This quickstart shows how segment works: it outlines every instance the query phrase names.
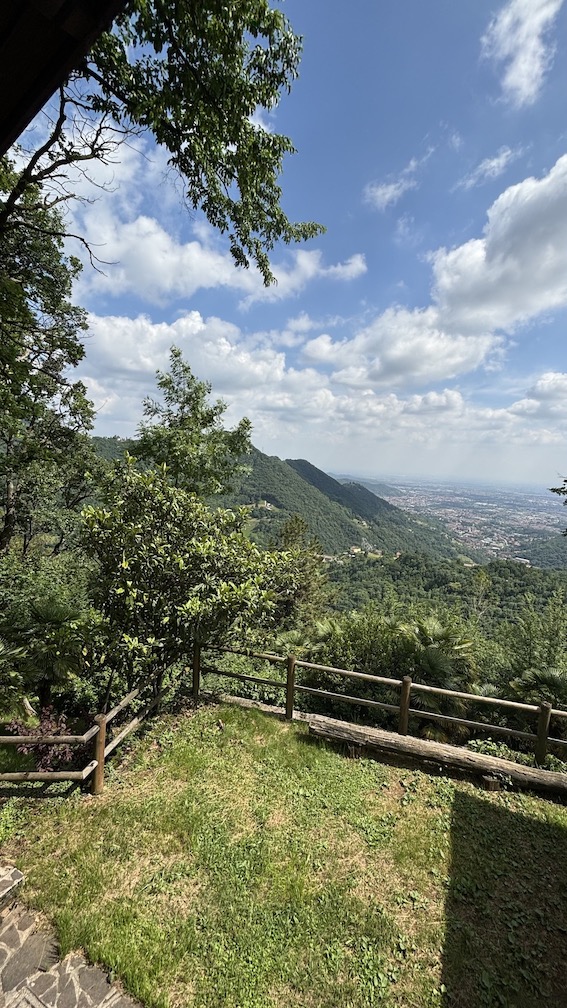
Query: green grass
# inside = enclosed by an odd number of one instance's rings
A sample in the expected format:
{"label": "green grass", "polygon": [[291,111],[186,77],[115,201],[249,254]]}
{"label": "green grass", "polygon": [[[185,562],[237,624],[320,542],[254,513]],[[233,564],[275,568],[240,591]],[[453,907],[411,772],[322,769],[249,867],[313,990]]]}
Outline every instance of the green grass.
{"label": "green grass", "polygon": [[82,946],[90,958],[107,966],[149,1008],[312,1008],[365,1008],[376,1007],[524,1008],[565,1005],[563,944],[567,925],[567,808],[526,795],[482,793],[472,786],[364,760],[353,760],[309,740],[305,726],[287,724],[258,712],[224,706],[202,708],[195,714],[163,716],[110,770],[102,797],[78,796],[32,807],[25,832],[12,799],[3,852],[12,855],[27,876],[26,898],[55,921],[64,952]]}

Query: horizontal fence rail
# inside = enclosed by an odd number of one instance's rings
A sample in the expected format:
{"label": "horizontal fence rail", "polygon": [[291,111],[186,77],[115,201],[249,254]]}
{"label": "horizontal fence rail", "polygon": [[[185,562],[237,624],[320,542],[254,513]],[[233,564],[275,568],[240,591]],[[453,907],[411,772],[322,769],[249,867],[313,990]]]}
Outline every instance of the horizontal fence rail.
{"label": "horizontal fence rail", "polygon": [[99,794],[103,790],[105,761],[130,733],[139,727],[152,710],[156,708],[163,696],[163,690],[157,691],[150,701],[136,716],[123,726],[115,737],[107,742],[107,728],[112,721],[151,686],[155,686],[156,680],[154,676],[146,679],[130,692],[114,707],[107,714],[100,714],[95,717],[95,723],[81,735],[0,735],[0,745],[11,746],[33,746],[46,745],[56,747],[61,745],[76,746],[84,746],[94,741],[94,757],[82,770],[32,771],[17,771],[0,773],[0,782],[22,783],[27,782],[42,782],[46,783],[63,782],[84,783],[90,776],[92,794]]}
{"label": "horizontal fence rail", "polygon": [[[211,674],[284,691],[285,718],[293,720],[296,695],[317,696],[335,702],[398,714],[397,730],[399,735],[408,735],[410,718],[454,726],[461,726],[473,731],[527,741],[533,748],[537,763],[543,764],[550,746],[560,750],[567,748],[567,740],[550,735],[550,724],[553,718],[567,719],[567,710],[556,709],[549,703],[531,704],[448,689],[415,682],[408,676],[396,679],[310,662],[292,655],[282,656],[274,653],[237,648],[213,647],[205,649],[208,653],[232,654],[285,667],[285,678],[274,678],[221,669],[201,662],[201,646],[194,645],[191,668],[193,700],[199,700],[202,675]],[[96,715],[95,723],[80,735],[0,735],[0,746],[92,746],[92,758],[82,770],[38,771],[19,771],[0,773],[0,782],[53,782],[57,781],[83,783],[90,778],[92,794],[99,794],[103,790],[105,761],[117,748],[159,705],[164,693],[155,676],[143,681],[123,698],[109,712]],[[420,695],[455,699],[474,706],[481,705],[534,718],[534,731],[527,731],[464,717],[441,713],[410,705]],[[302,669],[334,675],[347,680],[385,687],[399,693],[399,702],[395,703],[338,692],[297,682],[297,671]],[[115,718],[144,693],[151,686],[154,694],[139,712],[112,737],[108,739],[108,728]]]}
{"label": "horizontal fence rail", "polygon": [[[442,688],[415,682],[408,676],[396,679],[311,662],[291,656],[286,657],[268,652],[218,647],[207,650],[225,654],[235,654],[274,664],[287,664],[286,681],[222,670],[210,665],[200,666],[200,655],[194,656],[193,663],[194,686],[197,678],[197,671],[281,689],[286,691],[285,714],[291,721],[294,713],[294,698],[296,694],[313,695],[339,702],[398,714],[398,734],[408,735],[410,717],[449,725],[462,726],[474,731],[527,741],[533,746],[537,763],[543,764],[550,745],[560,749],[567,749],[567,741],[549,735],[551,718],[567,718],[567,711],[554,708],[547,702],[532,704]],[[534,716],[534,731],[526,731],[488,722],[436,712],[411,706],[411,697],[417,694],[431,695],[459,700],[472,705],[481,705]],[[346,679],[376,684],[400,691],[400,703],[394,704],[296,683],[297,668],[332,674]]]}

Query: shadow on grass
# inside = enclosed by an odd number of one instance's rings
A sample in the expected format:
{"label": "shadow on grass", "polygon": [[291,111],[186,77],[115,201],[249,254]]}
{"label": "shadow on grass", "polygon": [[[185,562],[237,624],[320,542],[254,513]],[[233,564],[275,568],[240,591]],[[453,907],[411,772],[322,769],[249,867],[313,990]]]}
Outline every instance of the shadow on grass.
{"label": "shadow on grass", "polygon": [[44,799],[59,799],[68,797],[82,786],[79,782],[71,781],[63,782],[36,782],[6,783],[0,786],[0,800],[13,798]]}
{"label": "shadow on grass", "polygon": [[567,831],[550,822],[539,821],[468,794],[456,793],[453,802],[451,836],[451,862],[445,914],[447,924],[443,960],[444,1008],[533,1008],[537,1005],[567,1006],[566,940],[567,936]]}

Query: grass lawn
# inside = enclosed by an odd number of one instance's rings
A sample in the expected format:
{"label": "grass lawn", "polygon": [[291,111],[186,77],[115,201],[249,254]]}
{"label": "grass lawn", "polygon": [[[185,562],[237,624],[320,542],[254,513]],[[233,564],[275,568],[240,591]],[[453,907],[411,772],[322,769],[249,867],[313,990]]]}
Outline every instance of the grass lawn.
{"label": "grass lawn", "polygon": [[162,716],[110,769],[102,797],[74,796],[28,806],[24,840],[21,809],[13,798],[3,809],[5,842],[0,852],[13,857],[28,879],[24,897],[55,922],[64,953],[77,947],[111,970],[149,1008],[366,1008],[370,1006],[478,1008],[526,1008],[567,1005],[565,942],[567,934],[567,807],[527,795],[483,792],[471,785],[362,759],[353,760],[308,739],[305,725],[285,723],[257,711],[210,705],[193,714]]}

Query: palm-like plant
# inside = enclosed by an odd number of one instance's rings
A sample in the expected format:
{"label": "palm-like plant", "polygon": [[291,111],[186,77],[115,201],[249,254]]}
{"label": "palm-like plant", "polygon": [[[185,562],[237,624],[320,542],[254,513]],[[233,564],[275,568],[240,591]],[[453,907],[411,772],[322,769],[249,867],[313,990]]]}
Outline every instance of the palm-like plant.
{"label": "palm-like plant", "polygon": [[567,708],[567,672],[560,668],[555,667],[551,668],[528,668],[522,674],[511,681],[510,685],[516,697],[522,702],[538,704],[544,701],[550,702],[555,708]]}
{"label": "palm-like plant", "polygon": [[[463,635],[459,628],[450,623],[443,623],[435,614],[400,623],[392,627],[392,632],[402,646],[401,656],[405,666],[402,674],[408,674],[416,681],[431,686],[463,692],[473,692],[476,686],[477,676],[472,654],[473,641]],[[467,703],[461,699],[416,692],[412,698],[412,706],[447,716],[462,717],[467,713]],[[443,740],[461,738],[467,734],[462,726],[447,726],[440,729],[426,720],[420,731],[424,736]]]}
{"label": "palm-like plant", "polygon": [[22,683],[22,675],[18,665],[24,654],[24,649],[10,644],[0,637],[0,714],[4,715],[12,711],[19,703],[21,699]]}
{"label": "palm-like plant", "polygon": [[49,596],[34,600],[30,605],[30,619],[22,630],[21,637],[25,651],[24,674],[30,689],[37,693],[40,708],[47,707],[51,704],[52,688],[65,682],[70,675],[79,671],[82,665],[82,649],[83,643],[78,624],[77,613],[67,604]]}

